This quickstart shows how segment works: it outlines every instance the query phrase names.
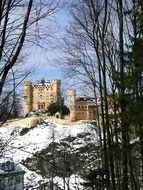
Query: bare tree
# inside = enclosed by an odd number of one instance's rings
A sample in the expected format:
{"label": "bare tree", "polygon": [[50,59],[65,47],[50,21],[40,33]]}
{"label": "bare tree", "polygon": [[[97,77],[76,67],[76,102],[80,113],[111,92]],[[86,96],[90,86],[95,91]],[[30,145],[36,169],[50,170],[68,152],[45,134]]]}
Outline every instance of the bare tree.
{"label": "bare tree", "polygon": [[[142,133],[142,122],[140,117],[135,110],[133,113],[133,107],[136,107],[142,113],[141,107],[139,106],[142,95],[142,71],[140,49],[142,49],[142,44],[138,40],[142,41],[142,23],[141,19],[142,15],[142,3],[139,1],[132,1],[134,0],[124,1],[120,0],[116,1],[113,0],[109,1],[104,0],[102,1],[81,1],[83,0],[73,3],[72,10],[73,21],[67,34],[68,38],[65,40],[66,44],[65,68],[70,74],[70,76],[78,76],[78,81],[81,77],[93,90],[95,97],[100,97],[100,107],[98,111],[99,115],[99,125],[103,139],[100,140],[102,156],[102,166],[105,170],[107,180],[107,184],[104,186],[108,189],[138,189],[138,187],[142,185],[141,179],[138,183],[137,180],[143,174],[135,175],[137,171],[135,167],[133,167],[133,148],[130,143],[131,139],[132,130],[139,130],[141,135]],[[140,155],[142,158],[142,135],[140,136]],[[109,100],[111,100],[113,105],[111,109],[109,105]],[[139,164],[138,167],[142,162],[140,158]],[[115,156],[118,152],[119,157]],[[137,133],[135,137],[139,137]],[[112,108],[113,113],[110,112]]]}
{"label": "bare tree", "polygon": [[[0,118],[4,118],[0,124],[1,127],[6,121],[9,117],[11,112],[15,107],[16,93],[16,89],[19,85],[27,76],[31,71],[30,66],[27,70],[23,59],[23,58],[34,44],[36,46],[42,47],[48,43],[47,39],[53,35],[49,32],[51,29],[51,24],[50,20],[55,14],[62,6],[62,0],[35,0],[37,1],[31,0],[0,0],[0,109]],[[2,144],[0,148],[1,157],[2,158],[4,150],[9,144],[11,139],[6,142],[4,146]],[[2,110],[8,106],[7,113]],[[11,99],[11,103],[7,102]]]}
{"label": "bare tree", "polygon": [[[31,69],[26,69],[25,64],[22,60],[26,53],[25,49],[32,47],[32,45],[37,45],[41,47],[45,45],[44,44],[52,34],[49,32],[51,27],[49,19],[62,7],[62,0],[51,1],[53,0],[40,1],[42,0],[35,1],[31,0],[26,1],[20,0],[1,0],[0,3],[0,96],[2,95],[2,91],[7,85],[12,86],[10,92],[7,96],[14,96],[14,92],[17,87],[26,77],[31,71]],[[1,100],[1,104],[6,100]],[[20,69],[17,67],[20,66]],[[21,62],[23,65],[22,67]]]}

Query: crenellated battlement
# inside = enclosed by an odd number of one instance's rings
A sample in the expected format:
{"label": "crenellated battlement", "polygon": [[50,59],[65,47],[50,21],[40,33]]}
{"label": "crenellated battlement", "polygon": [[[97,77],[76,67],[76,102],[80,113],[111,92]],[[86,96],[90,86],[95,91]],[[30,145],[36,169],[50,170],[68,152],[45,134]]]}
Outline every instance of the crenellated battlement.
{"label": "crenellated battlement", "polygon": [[33,83],[30,81],[25,81],[24,84],[24,111],[25,115],[31,111],[33,110],[37,110],[38,111],[39,109],[46,110],[50,104],[56,102],[56,103],[60,103],[61,101],[61,81],[59,80],[54,80],[50,82],[51,81],[46,82],[44,79],[40,81],[35,82],[37,83]]}

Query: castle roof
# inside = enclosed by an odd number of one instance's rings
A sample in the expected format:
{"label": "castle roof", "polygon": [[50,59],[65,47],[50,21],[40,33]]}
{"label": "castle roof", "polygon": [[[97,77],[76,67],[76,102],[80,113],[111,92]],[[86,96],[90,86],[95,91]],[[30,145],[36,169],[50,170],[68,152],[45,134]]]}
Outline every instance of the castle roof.
{"label": "castle roof", "polygon": [[91,97],[78,97],[77,96],[76,101],[80,101],[91,102],[95,102],[95,98]]}

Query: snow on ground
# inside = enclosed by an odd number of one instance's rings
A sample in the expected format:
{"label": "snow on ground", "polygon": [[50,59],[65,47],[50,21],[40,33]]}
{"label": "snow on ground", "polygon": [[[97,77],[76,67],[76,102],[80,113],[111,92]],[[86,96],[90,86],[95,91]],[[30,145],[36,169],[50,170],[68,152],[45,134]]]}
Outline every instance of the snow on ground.
{"label": "snow on ground", "polygon": [[19,164],[21,169],[25,171],[25,175],[24,176],[26,184],[26,185],[28,188],[28,190],[33,189],[33,186],[35,190],[38,186],[39,186],[40,182],[45,182],[43,183],[48,182],[48,179],[42,179],[44,178],[40,175],[39,175],[35,172],[31,171],[21,164]]}
{"label": "snow on ground", "polygon": [[[68,180],[69,182],[69,189],[72,190],[79,190],[80,188],[80,190],[84,187],[79,183],[85,182],[80,178],[80,176],[74,174],[72,175],[68,178],[65,178],[66,183],[68,184]],[[62,184],[64,184],[60,177],[55,177],[54,180],[55,183],[59,185],[58,186],[62,189],[64,189],[64,185]],[[65,185],[65,189],[69,190],[68,189],[68,186]]]}
{"label": "snow on ground", "polygon": [[[61,139],[65,138],[70,135],[70,136],[74,137],[78,134],[82,132],[89,132],[91,129],[85,125],[68,126],[51,123],[50,122],[49,126],[43,125],[38,125],[38,127],[32,129],[26,134],[22,136],[19,135],[19,133],[22,129],[22,127],[16,126],[12,126],[4,127],[0,128],[0,135],[2,139],[5,143],[8,141],[8,145],[5,150],[5,156],[8,157],[12,157],[14,161],[20,161],[24,160],[28,157],[32,157],[32,155],[36,152],[40,151],[45,148],[53,141],[53,136],[55,142],[60,142]],[[98,137],[96,136],[98,135],[93,134],[93,139]],[[84,143],[84,141],[79,143]],[[10,134],[13,133],[12,135]]]}
{"label": "snow on ground", "polygon": [[[67,125],[61,125],[49,122],[48,122],[37,126],[37,127],[31,129],[24,135],[20,136],[20,132],[25,128],[28,128],[28,126],[13,126],[11,125],[3,127],[0,128],[0,140],[1,138],[4,145],[4,147],[3,156],[11,158],[16,162],[20,162],[25,159],[32,156],[34,153],[39,152],[43,149],[44,149],[53,141],[53,137],[55,142],[59,142],[70,135],[71,137],[75,137],[79,134],[83,132],[90,132],[92,128],[87,125],[82,124],[78,124],[74,126]],[[25,180],[26,186],[30,184],[34,186],[35,188],[38,184],[40,180],[41,181],[47,182],[47,179],[43,179],[42,176],[39,175],[29,170],[23,166],[22,167],[26,172],[25,176]],[[93,131],[93,135],[92,139],[93,141],[97,140],[97,135],[95,131]],[[74,147],[83,146],[85,142],[80,139],[80,144],[78,141],[78,144]],[[73,182],[73,177],[75,180],[75,175],[71,178]]]}

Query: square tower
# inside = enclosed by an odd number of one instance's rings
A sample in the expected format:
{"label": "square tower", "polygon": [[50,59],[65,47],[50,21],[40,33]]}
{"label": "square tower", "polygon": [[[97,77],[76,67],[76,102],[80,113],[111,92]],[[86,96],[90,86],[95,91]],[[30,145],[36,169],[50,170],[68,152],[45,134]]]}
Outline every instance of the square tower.
{"label": "square tower", "polygon": [[46,82],[43,80],[39,81],[34,84],[33,85],[30,81],[26,81],[24,84],[24,113],[25,115],[29,113],[30,111],[35,110],[35,111],[44,110],[46,111],[48,108],[52,103],[57,103],[55,104],[60,105],[62,100],[61,95],[61,80],[54,80],[50,82],[51,81]]}

